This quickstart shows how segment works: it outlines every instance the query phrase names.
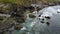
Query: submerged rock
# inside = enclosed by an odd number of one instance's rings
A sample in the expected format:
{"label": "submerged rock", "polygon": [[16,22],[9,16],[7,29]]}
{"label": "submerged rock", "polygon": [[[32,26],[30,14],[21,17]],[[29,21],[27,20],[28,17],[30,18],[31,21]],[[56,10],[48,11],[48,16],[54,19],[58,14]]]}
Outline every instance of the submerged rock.
{"label": "submerged rock", "polygon": [[31,14],[29,16],[30,18],[34,18],[37,17]]}
{"label": "submerged rock", "polygon": [[45,23],[49,26],[51,24],[48,22]]}

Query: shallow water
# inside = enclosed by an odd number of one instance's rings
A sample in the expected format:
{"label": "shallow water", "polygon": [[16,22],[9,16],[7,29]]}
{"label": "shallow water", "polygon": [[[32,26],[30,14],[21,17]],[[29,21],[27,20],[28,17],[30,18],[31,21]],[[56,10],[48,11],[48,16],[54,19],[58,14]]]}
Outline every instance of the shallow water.
{"label": "shallow water", "polygon": [[[37,14],[37,15],[41,14],[39,12],[43,11],[41,12],[47,12],[52,14],[52,16],[51,16],[48,14],[51,18],[49,21],[50,25],[49,26],[45,23],[41,23],[40,20],[39,21],[37,16],[35,19],[31,19],[30,21],[30,18],[26,19],[25,23],[22,25],[27,28],[26,29],[17,31],[16,29],[14,32],[14,34],[24,34],[22,33],[29,34],[60,34],[60,13],[57,13],[57,10],[60,9],[60,6],[51,6],[53,7],[48,7],[43,9],[38,12],[39,14]],[[30,23],[34,22],[36,23],[32,23],[35,25],[31,26],[32,24]],[[43,14],[44,14],[45,13],[43,13]],[[47,19],[47,21],[48,21],[48,20]]]}

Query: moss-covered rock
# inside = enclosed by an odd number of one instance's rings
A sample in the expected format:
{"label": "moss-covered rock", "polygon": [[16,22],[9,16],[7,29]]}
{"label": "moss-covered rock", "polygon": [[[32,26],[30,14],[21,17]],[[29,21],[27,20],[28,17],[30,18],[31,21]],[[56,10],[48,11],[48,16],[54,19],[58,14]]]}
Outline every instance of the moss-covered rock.
{"label": "moss-covered rock", "polygon": [[37,17],[31,14],[29,16],[30,18],[34,18]]}
{"label": "moss-covered rock", "polygon": [[20,24],[18,25],[16,25],[14,29],[16,30],[20,30],[22,27],[22,25]]}

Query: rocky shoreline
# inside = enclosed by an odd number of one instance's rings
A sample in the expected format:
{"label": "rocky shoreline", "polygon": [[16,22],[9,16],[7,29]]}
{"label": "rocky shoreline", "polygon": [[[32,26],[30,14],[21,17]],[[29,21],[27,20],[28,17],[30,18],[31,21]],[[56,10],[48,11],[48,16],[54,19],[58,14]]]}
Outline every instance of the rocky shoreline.
{"label": "rocky shoreline", "polygon": [[[27,11],[26,10],[28,10],[28,12],[32,13],[34,11],[34,7],[33,6],[26,7],[26,6],[17,5],[17,4],[11,4],[11,3],[7,3],[5,4],[5,3],[0,3],[0,12],[1,14],[7,14],[12,16],[9,17],[11,19],[11,18],[14,19],[11,21],[10,20],[7,20],[7,22],[4,22],[4,23],[0,23],[1,25],[0,27],[2,28],[0,30],[1,31],[0,34],[5,34],[5,33],[2,33],[6,31],[6,29],[9,30],[11,26],[15,26],[15,28],[16,30],[20,30],[22,27],[21,27],[22,25],[21,24],[25,22],[26,19],[26,16],[25,14]],[[42,3],[37,7],[37,11],[40,10],[46,7],[48,7],[48,6],[55,6],[55,5],[60,5],[60,2],[57,2],[57,3]],[[30,15],[31,18],[34,18],[36,16]],[[15,24],[15,22],[13,22],[15,19],[16,23],[18,23],[18,25]],[[12,22],[10,23],[10,22]],[[5,26],[7,26],[5,27]],[[12,23],[12,24],[11,23]],[[4,27],[4,28],[3,28]],[[3,30],[2,30],[3,29]]]}

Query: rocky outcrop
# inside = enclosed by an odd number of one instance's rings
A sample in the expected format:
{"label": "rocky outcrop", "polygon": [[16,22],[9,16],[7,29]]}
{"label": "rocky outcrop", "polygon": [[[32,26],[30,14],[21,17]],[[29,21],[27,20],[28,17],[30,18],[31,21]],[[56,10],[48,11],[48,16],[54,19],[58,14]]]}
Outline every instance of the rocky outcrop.
{"label": "rocky outcrop", "polygon": [[[25,10],[24,7],[20,6],[16,4],[6,3],[5,5],[4,3],[0,3],[0,13],[3,14],[4,16],[1,17],[4,17],[6,13],[7,15],[10,15],[10,17],[6,19],[6,18],[5,21],[0,23],[0,33],[5,34],[4,32],[6,32],[10,30],[11,31],[10,29],[14,26],[16,30],[20,29],[22,26],[20,27],[20,24],[24,22],[26,18],[25,19],[24,12],[25,12]],[[19,23],[19,25],[16,25],[16,23]],[[13,29],[13,30],[15,30]],[[0,15],[1,16],[1,15]]]}

